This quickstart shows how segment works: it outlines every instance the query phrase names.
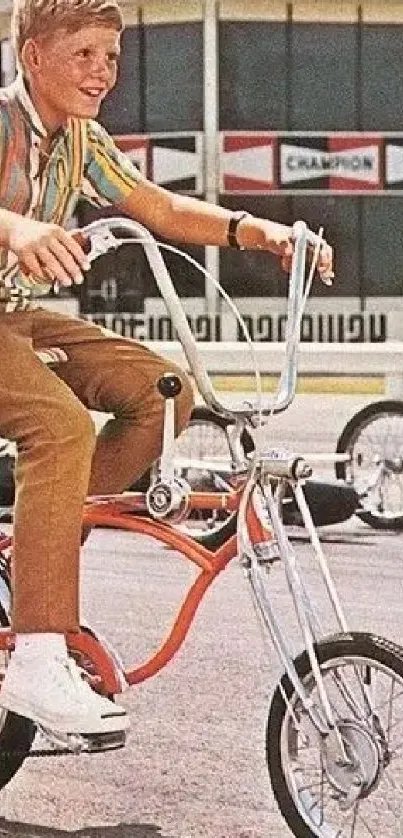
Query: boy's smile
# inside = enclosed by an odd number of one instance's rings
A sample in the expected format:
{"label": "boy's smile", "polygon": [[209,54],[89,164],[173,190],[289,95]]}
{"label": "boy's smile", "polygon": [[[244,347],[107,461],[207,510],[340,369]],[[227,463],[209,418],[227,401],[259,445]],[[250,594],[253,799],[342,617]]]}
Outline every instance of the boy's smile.
{"label": "boy's smile", "polygon": [[45,127],[51,134],[65,124],[69,117],[93,118],[97,116],[102,100],[116,83],[120,36],[114,28],[91,25],[74,32],[62,30],[50,35],[25,42],[23,53],[24,68],[29,84],[30,96]]}

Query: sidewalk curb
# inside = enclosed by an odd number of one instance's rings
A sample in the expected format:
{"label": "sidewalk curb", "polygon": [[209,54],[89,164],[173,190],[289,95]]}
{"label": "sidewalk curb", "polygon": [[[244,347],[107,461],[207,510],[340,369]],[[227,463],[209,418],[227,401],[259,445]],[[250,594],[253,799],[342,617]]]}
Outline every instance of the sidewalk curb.
{"label": "sidewalk curb", "polygon": [[[385,396],[385,382],[383,376],[322,376],[309,376],[299,375],[297,385],[297,393],[336,394]],[[255,378],[251,375],[213,375],[212,380],[216,391],[240,392],[255,392]],[[275,392],[278,381],[276,376],[261,375],[262,392]]]}

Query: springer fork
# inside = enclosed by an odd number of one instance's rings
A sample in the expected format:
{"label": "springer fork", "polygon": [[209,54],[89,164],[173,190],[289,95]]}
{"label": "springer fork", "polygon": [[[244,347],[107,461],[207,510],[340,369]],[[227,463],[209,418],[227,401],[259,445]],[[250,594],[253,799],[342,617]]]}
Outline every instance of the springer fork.
{"label": "springer fork", "polygon": [[[272,450],[260,456],[243,495],[238,521],[238,539],[239,557],[250,585],[254,605],[266,635],[270,637],[272,643],[304,710],[304,720],[312,734],[322,740],[327,739],[327,747],[331,746],[338,758],[345,763],[349,761],[326,690],[314,644],[324,635],[317,607],[304,582],[299,560],[282,520],[279,499],[286,486],[291,487],[302,516],[339,631],[347,633],[348,627],[338,595],[303,492],[303,481],[312,474],[312,470],[304,457],[286,451]],[[296,669],[289,639],[281,626],[273,608],[268,586],[272,563],[268,562],[257,553],[249,536],[246,520],[246,508],[254,491],[259,493],[262,507],[269,519],[302,637],[303,645],[309,658],[312,673],[317,686],[318,700],[314,703],[310,697]],[[284,698],[290,708],[288,698],[283,692]]]}

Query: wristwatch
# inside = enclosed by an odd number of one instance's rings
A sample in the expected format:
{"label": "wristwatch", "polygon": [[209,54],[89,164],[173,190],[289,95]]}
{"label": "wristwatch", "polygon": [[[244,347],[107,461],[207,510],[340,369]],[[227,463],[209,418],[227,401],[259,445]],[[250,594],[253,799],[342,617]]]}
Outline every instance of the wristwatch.
{"label": "wristwatch", "polygon": [[237,229],[239,224],[242,220],[250,215],[247,211],[238,211],[233,213],[229,221],[227,236],[227,242],[230,247],[239,250],[244,250],[245,248],[239,245],[237,238]]}

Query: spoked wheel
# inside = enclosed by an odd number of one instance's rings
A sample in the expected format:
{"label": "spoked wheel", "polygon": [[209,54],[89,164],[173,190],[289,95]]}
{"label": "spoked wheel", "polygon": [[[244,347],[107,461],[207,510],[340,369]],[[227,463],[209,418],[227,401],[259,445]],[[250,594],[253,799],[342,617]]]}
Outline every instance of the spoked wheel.
{"label": "spoked wheel", "polygon": [[[0,707],[0,790],[13,778],[29,753],[35,736],[36,728],[33,722],[26,718],[4,710]],[[3,591],[8,593],[10,588],[8,574],[4,568],[0,566],[0,625],[6,628],[9,624],[7,609],[3,600]],[[0,676],[2,680],[8,661],[8,653],[0,652]]]}
{"label": "spoked wheel", "polygon": [[[307,715],[288,677],[284,676],[273,697],[267,727],[267,759],[272,788],[282,814],[293,834],[299,838],[394,838],[402,834],[403,750],[403,649],[386,640],[367,634],[355,633],[331,638],[318,644],[317,653],[326,691],[332,708],[337,728],[344,744],[348,765],[339,759],[340,753],[329,740],[317,737],[307,722]],[[308,657],[304,651],[295,661],[296,668],[314,705],[319,706],[317,685],[312,673]]]}
{"label": "spoked wheel", "polygon": [[361,508],[356,513],[364,522],[377,529],[403,529],[403,402],[395,401],[381,401],[367,406],[352,417],[345,427],[338,441],[336,452],[349,454],[349,461],[336,463],[336,475],[354,487],[360,499]]}

